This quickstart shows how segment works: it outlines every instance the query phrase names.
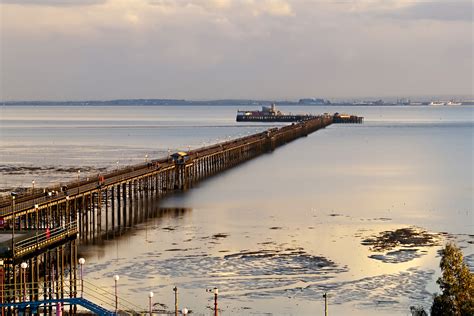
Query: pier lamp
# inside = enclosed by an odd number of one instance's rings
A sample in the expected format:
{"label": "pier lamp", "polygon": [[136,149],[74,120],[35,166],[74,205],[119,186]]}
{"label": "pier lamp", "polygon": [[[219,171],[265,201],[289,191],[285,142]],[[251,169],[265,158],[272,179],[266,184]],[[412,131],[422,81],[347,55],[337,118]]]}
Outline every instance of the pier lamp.
{"label": "pier lamp", "polygon": [[29,265],[25,262],[22,262],[20,265],[22,273],[23,279],[23,302],[27,301],[26,300],[26,287],[27,289],[26,282],[27,284],[26,275],[26,270],[28,266]]}
{"label": "pier lamp", "polygon": [[148,296],[149,298],[149,312],[150,316],[152,315],[152,299],[154,295],[155,294],[151,291],[150,291]]}
{"label": "pier lamp", "polygon": [[187,308],[183,308],[181,312],[182,312],[182,315],[187,315],[188,313],[189,312]]}
{"label": "pier lamp", "polygon": [[149,161],[148,160],[148,154],[146,154],[145,157],[145,162]]}
{"label": "pier lamp", "polygon": [[115,313],[117,313],[118,309],[118,289],[117,284],[120,278],[119,275],[114,275],[115,289]]}
{"label": "pier lamp", "polygon": [[81,297],[83,297],[83,289],[84,291],[83,284],[83,266],[85,263],[85,259],[81,257],[78,261],[80,265],[80,272],[81,288]]}
{"label": "pier lamp", "polygon": [[35,225],[36,233],[35,231],[36,239],[37,244],[38,242],[38,234],[39,220],[38,213],[39,205],[37,204],[34,205],[35,211]]}
{"label": "pier lamp", "polygon": [[175,300],[175,315],[178,315],[178,288],[176,286],[173,288]]}
{"label": "pier lamp", "polygon": [[70,198],[69,195],[66,195],[66,218],[67,216],[66,220],[66,224],[69,224],[70,220],[69,207],[69,202]]}
{"label": "pier lamp", "polygon": [[77,192],[79,195],[80,180],[80,174],[81,170],[79,168],[77,175]]}
{"label": "pier lamp", "polygon": [[12,258],[14,258],[14,242],[15,224],[15,201],[17,194],[16,192],[11,192],[12,200]]}
{"label": "pier lamp", "polygon": [[325,292],[323,295],[323,297],[325,301],[325,316],[328,316],[328,304],[327,300],[328,298],[328,294]]}
{"label": "pier lamp", "polygon": [[[5,283],[4,270],[4,261],[0,259],[0,303],[3,304],[4,302],[4,287]],[[1,310],[1,315],[4,316],[5,314],[5,307],[2,307]]]}
{"label": "pier lamp", "polygon": [[216,287],[215,286],[213,290],[214,296],[214,305],[215,315],[217,315],[218,307],[217,309],[218,305],[217,301],[218,295],[218,288]]}
{"label": "pier lamp", "polygon": [[35,181],[33,178],[32,183],[32,189],[33,199],[33,203],[37,202],[36,201],[35,194]]}

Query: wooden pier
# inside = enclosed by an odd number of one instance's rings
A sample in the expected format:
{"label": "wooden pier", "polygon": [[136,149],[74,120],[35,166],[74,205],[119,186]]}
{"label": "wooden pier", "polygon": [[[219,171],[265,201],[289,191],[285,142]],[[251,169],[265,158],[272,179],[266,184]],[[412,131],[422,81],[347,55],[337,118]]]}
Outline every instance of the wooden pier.
{"label": "wooden pier", "polygon": [[[12,238],[0,244],[0,259],[1,293],[7,293],[1,297],[1,303],[8,303],[19,299],[22,295],[36,299],[40,292],[22,293],[21,283],[27,280],[31,282],[43,282],[44,287],[56,288],[56,290],[43,293],[59,293],[64,297],[77,297],[77,278],[78,272],[77,243],[91,242],[119,234],[152,216],[154,211],[152,206],[163,197],[177,191],[186,190],[202,180],[313,132],[332,124],[334,117],[330,115],[322,115],[311,119],[241,138],[186,152],[181,152],[159,159],[119,169],[82,181],[71,182],[61,187],[47,188],[46,193],[38,193],[13,196],[11,200],[0,203],[0,223],[4,225],[3,234],[11,234]],[[52,314],[51,305],[43,314]],[[26,262],[27,268],[20,267]],[[45,295],[44,299],[53,299]],[[71,307],[69,312],[76,310]]]}

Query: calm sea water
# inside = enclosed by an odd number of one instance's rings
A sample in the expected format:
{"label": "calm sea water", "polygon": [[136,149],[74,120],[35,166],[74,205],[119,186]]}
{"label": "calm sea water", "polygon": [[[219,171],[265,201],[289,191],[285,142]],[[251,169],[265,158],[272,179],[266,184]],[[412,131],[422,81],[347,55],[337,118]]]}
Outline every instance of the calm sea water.
{"label": "calm sea water", "polygon": [[[473,189],[473,147],[474,107],[351,107],[334,106],[330,107],[282,107],[281,111],[297,113],[345,112],[365,116],[363,125],[333,125],[207,180],[187,192],[160,201],[161,214],[124,236],[101,244],[81,247],[81,254],[86,257],[85,279],[112,290],[114,273],[120,275],[120,294],[146,308],[148,291],[155,292],[154,301],[174,307],[172,288],[176,285],[180,293],[180,304],[200,315],[211,315],[212,296],[204,290],[217,286],[221,294],[219,300],[223,315],[312,315],[324,312],[323,292],[328,292],[330,315],[408,315],[410,305],[430,306],[431,296],[437,289],[439,246],[417,247],[415,251],[375,253],[361,243],[363,239],[384,231],[414,226],[432,233],[443,233],[440,244],[453,239],[462,247],[469,265],[474,268]],[[97,168],[111,168],[165,155],[168,150],[194,148],[265,129],[274,125],[235,123],[236,106],[216,107],[176,107],[142,106],[126,107],[10,106],[1,108],[0,148],[1,188],[29,187],[33,178],[40,186],[76,178],[76,168],[94,173]]]}

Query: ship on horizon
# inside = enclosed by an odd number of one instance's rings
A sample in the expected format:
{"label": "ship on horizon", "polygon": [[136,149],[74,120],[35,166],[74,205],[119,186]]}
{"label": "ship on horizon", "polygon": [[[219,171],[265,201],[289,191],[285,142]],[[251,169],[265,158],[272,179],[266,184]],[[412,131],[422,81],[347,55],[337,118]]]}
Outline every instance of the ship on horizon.
{"label": "ship on horizon", "polygon": [[462,102],[458,102],[454,100],[449,100],[451,101],[433,101],[428,104],[431,106],[459,106],[463,104]]}
{"label": "ship on horizon", "polygon": [[332,115],[328,113],[320,114],[322,115],[306,114],[291,114],[293,113],[286,114],[276,109],[276,105],[274,103],[269,106],[263,106],[261,111],[237,110],[236,122],[298,122],[305,121],[318,118],[323,119],[331,118],[332,116],[333,123],[359,123],[359,124],[363,122],[363,117],[353,115],[336,113]]}
{"label": "ship on horizon", "polygon": [[457,102],[453,100],[450,101],[446,103],[448,104],[445,105],[451,106],[455,106],[462,105],[462,104],[461,102]]}
{"label": "ship on horizon", "polygon": [[442,106],[446,105],[446,102],[442,101],[433,101],[428,104],[431,106]]}
{"label": "ship on horizon", "polygon": [[316,117],[315,115],[307,114],[286,114],[276,109],[275,103],[273,103],[269,106],[262,106],[261,110],[238,110],[236,120],[238,122],[244,121],[265,122],[291,122],[308,120]]}

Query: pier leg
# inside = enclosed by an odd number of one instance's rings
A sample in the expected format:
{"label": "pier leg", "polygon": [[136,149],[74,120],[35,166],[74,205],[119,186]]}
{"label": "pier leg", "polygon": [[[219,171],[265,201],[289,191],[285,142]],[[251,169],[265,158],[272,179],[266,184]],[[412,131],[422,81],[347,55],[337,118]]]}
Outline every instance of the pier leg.
{"label": "pier leg", "polygon": [[120,183],[117,187],[117,225],[120,232],[121,229],[121,191],[121,186]]}
{"label": "pier leg", "polygon": [[123,197],[122,195],[123,203],[123,224],[122,226],[126,229],[128,227],[127,222],[127,185],[128,184],[124,183],[122,185],[122,191]]}
{"label": "pier leg", "polygon": [[109,210],[108,205],[109,207],[109,188],[106,188],[105,193],[105,231],[106,239],[108,239],[109,225],[109,218],[108,214]]}
{"label": "pier leg", "polygon": [[116,189],[113,185],[111,188],[111,224],[112,231],[115,232],[115,200],[115,189]]}

